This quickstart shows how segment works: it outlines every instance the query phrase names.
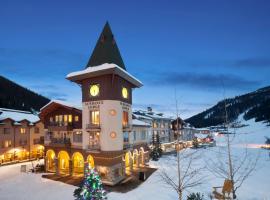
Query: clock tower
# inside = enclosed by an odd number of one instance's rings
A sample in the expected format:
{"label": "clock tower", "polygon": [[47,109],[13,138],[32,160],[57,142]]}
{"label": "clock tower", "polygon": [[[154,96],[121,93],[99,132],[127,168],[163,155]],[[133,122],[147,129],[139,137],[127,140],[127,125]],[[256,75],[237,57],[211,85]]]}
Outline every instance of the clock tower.
{"label": "clock tower", "polygon": [[122,156],[125,154],[123,149],[125,136],[131,131],[132,125],[132,89],[141,87],[142,83],[137,79],[128,73],[125,66],[108,22],[107,22],[104,27],[91,56],[84,70],[79,71],[68,74],[66,78],[69,80],[81,85],[82,93],[82,109],[83,149],[87,152],[92,154],[96,165],[98,166],[107,168],[107,171],[113,173],[118,170],[120,174],[123,172],[124,168],[122,161]]}

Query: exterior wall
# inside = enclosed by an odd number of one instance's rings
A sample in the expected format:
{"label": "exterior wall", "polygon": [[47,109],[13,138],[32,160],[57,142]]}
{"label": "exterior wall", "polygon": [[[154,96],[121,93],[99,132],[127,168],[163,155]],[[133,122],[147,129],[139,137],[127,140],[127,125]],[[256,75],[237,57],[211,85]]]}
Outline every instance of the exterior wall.
{"label": "exterior wall", "polygon": [[[129,143],[133,144],[148,143],[151,139],[151,135],[152,135],[151,131],[151,127],[149,126],[137,126],[133,125],[132,129],[132,133],[131,131],[129,137],[129,140],[130,138]],[[142,139],[142,135],[143,133],[141,132],[145,132],[145,137],[146,138]],[[136,140],[134,140],[134,134],[136,134]]]}
{"label": "exterior wall", "polygon": [[[8,120],[4,120],[6,121],[3,121],[2,125],[0,125],[0,155],[1,155],[8,152],[13,153],[12,149],[14,148],[14,133],[15,129],[12,126],[12,121]],[[10,147],[4,147],[4,143],[6,140],[11,141],[11,143]],[[7,128],[9,129],[9,134],[4,134],[4,129]],[[3,157],[2,155],[2,159],[4,159]]]}
{"label": "exterior wall", "polygon": [[32,128],[31,126],[30,133],[30,151],[31,157],[42,157],[44,153],[44,124],[41,122],[37,122]]}
{"label": "exterior wall", "polygon": [[[34,158],[39,158],[43,156],[43,150],[44,148],[42,144],[34,144],[34,140],[42,137],[44,133],[43,128],[43,124],[40,122],[34,125],[30,124],[25,120],[19,123],[11,121],[13,120],[5,119],[7,120],[2,121],[0,127],[0,163],[15,161],[19,161],[26,160]],[[11,142],[9,147],[5,147],[4,144],[7,140]],[[39,127],[40,133],[34,133],[35,127]],[[4,129],[9,129],[9,134],[4,134]],[[40,152],[37,155],[37,149]],[[22,134],[21,129],[24,129]],[[39,142],[42,143],[42,141]]]}
{"label": "exterior wall", "polygon": [[[86,79],[82,81],[82,102],[96,101],[107,100],[115,100],[124,102],[130,104],[132,104],[132,89],[130,88],[134,87],[133,85],[119,76],[117,75],[110,74],[101,76],[97,77],[94,77],[90,79]],[[89,94],[90,86],[94,84],[99,84],[100,88],[99,95],[95,97],[91,97]],[[128,97],[129,98],[125,99],[122,97],[122,88],[125,87],[128,89]]]}
{"label": "exterior wall", "polygon": [[152,124],[153,124],[152,128],[153,132],[153,134],[159,134],[161,143],[171,142],[173,140],[171,132],[170,123],[171,125],[171,120],[169,119],[163,118],[165,119],[154,119]]}
{"label": "exterior wall", "polygon": [[[101,101],[83,102],[83,148],[86,149],[88,148],[89,140],[89,133],[86,126],[90,121],[90,110],[99,110],[100,114],[100,145],[101,151],[119,151],[123,150],[123,136],[122,115],[123,111],[128,111],[128,120],[131,125],[132,121],[132,112],[130,104],[124,103],[119,101],[109,100],[105,100]],[[111,110],[115,110],[115,115],[111,115]],[[112,132],[116,133],[115,134],[115,138],[111,137]]]}

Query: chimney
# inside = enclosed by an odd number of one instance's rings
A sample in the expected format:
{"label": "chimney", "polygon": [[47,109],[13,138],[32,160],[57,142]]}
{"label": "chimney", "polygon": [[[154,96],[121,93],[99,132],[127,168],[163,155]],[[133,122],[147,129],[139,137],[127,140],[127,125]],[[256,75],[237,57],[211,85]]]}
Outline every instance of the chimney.
{"label": "chimney", "polygon": [[152,112],[152,107],[147,107],[147,111],[150,112]]}

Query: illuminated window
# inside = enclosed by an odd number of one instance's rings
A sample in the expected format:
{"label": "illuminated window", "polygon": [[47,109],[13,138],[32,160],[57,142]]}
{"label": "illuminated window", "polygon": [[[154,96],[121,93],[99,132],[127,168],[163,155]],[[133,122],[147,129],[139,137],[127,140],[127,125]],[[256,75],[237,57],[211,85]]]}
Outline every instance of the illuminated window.
{"label": "illuminated window", "polygon": [[62,122],[63,120],[63,115],[59,115],[59,122]]}
{"label": "illuminated window", "polygon": [[26,129],[24,128],[20,128],[20,132],[21,134],[25,134],[26,133]]}
{"label": "illuminated window", "polygon": [[55,117],[55,121],[58,122],[59,120],[59,116],[57,114]]}
{"label": "illuminated window", "polygon": [[99,125],[100,123],[100,115],[99,111],[90,111],[90,123],[95,125]]}
{"label": "illuminated window", "polygon": [[53,117],[50,117],[50,122],[53,122]]}
{"label": "illuminated window", "polygon": [[75,122],[78,122],[79,120],[79,116],[75,116]]}
{"label": "illuminated window", "polygon": [[4,149],[5,148],[11,147],[11,140],[5,140],[4,143],[3,147],[4,145]]}
{"label": "illuminated window", "polygon": [[71,123],[72,121],[72,115],[68,115],[68,122]]}
{"label": "illuminated window", "polygon": [[73,142],[81,143],[82,141],[82,132],[81,131],[77,131],[73,133]]}
{"label": "illuminated window", "polygon": [[123,127],[127,127],[128,125],[128,112],[127,111],[123,111],[122,122]]}
{"label": "illuminated window", "polygon": [[68,115],[64,115],[64,122],[67,122],[68,120]]}

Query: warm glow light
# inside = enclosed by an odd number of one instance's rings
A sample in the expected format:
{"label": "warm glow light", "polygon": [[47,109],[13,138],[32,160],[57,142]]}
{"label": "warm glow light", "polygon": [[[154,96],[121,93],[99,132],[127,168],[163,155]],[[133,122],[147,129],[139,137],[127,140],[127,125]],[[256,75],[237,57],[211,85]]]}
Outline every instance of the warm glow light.
{"label": "warm glow light", "polygon": [[93,85],[91,85],[90,88],[90,95],[94,97],[98,95],[99,93],[99,85],[97,84]]}
{"label": "warm glow light", "polygon": [[116,110],[112,109],[109,111],[109,112],[111,116],[115,116],[117,114]]}
{"label": "warm glow light", "polygon": [[116,132],[111,132],[110,135],[111,138],[116,138],[116,134],[117,136]]}
{"label": "warm glow light", "polygon": [[128,97],[128,92],[127,88],[123,87],[122,90],[122,94],[123,98],[127,99]]}

